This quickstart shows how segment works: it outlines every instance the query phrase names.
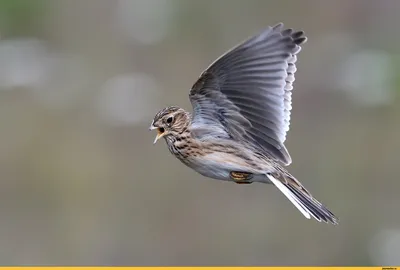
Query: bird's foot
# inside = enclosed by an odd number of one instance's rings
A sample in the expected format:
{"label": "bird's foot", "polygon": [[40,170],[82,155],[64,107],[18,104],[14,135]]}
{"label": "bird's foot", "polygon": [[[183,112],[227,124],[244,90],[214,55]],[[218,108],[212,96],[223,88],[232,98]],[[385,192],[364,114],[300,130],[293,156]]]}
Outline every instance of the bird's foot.
{"label": "bird's foot", "polygon": [[230,176],[233,181],[238,184],[250,184],[253,182],[249,180],[254,176],[250,173],[242,172],[230,172]]}

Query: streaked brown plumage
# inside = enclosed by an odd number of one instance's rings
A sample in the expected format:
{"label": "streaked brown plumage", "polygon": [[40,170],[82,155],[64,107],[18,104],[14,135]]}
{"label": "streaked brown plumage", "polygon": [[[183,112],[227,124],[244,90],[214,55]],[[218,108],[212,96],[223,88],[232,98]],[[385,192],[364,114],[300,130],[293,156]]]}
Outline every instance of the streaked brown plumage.
{"label": "streaked brown plumage", "polygon": [[291,29],[283,29],[282,23],[263,31],[233,48],[219,58],[204,71],[192,88],[189,95],[194,110],[193,115],[178,107],[173,106],[165,108],[156,114],[149,129],[157,129],[158,134],[154,142],[163,136],[171,153],[186,165],[203,175],[211,178],[245,184],[256,182],[274,184],[297,208],[305,217],[336,224],[339,219],[319,202],[283,167],[291,163],[291,158],[284,144],[290,123],[291,93],[296,67],[296,57],[306,39],[302,31],[295,32]]}

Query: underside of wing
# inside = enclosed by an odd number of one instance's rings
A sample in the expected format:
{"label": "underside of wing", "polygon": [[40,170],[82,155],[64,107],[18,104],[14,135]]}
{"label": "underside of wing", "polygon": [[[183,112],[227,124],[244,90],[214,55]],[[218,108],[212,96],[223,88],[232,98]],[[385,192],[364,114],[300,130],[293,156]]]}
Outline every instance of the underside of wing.
{"label": "underside of wing", "polygon": [[190,98],[194,111],[192,128],[198,131],[198,137],[214,135],[229,137],[236,140],[240,140],[250,144],[262,153],[264,153],[286,165],[291,164],[291,158],[284,145],[290,124],[291,96],[296,68],[296,55],[301,49],[300,45],[306,41],[303,31],[295,32],[291,29],[283,29],[283,24],[279,24],[263,31],[259,34],[245,41],[224,54],[205,70],[190,91]]}

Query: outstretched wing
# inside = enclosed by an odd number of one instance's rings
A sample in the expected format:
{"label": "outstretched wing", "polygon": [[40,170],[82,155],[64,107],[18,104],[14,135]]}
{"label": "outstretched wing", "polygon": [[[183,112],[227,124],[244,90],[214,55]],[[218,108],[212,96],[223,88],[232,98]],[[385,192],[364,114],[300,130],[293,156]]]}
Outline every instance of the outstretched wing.
{"label": "outstretched wing", "polygon": [[284,144],[290,123],[291,97],[292,84],[294,80],[296,55],[301,49],[300,45],[307,40],[302,31],[295,32],[291,29],[283,29],[283,24],[279,24],[273,27],[269,27],[257,35],[245,41],[224,54],[206,69],[192,88],[189,95],[193,108],[192,130],[197,137],[201,139],[210,136],[219,136],[249,143],[259,151],[287,165],[291,163],[291,158]]}

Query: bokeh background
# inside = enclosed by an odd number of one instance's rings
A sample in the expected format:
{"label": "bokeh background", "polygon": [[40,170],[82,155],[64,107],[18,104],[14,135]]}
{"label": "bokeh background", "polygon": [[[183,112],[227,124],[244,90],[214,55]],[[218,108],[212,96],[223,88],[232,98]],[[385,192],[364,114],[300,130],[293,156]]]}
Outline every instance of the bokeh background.
{"label": "bokeh background", "polygon": [[[0,0],[0,264],[11,265],[350,265],[400,264],[400,173],[400,99],[400,0],[302,0],[259,1],[109,0]],[[283,21],[287,27],[305,30],[309,40],[299,56],[295,87],[291,130],[286,143],[294,161],[289,169],[309,190],[342,220],[337,227],[305,219],[275,187],[260,184],[240,185],[207,179],[190,170],[170,155],[164,143],[152,144],[155,134],[147,131],[152,118],[159,109],[169,105],[178,105],[191,110],[187,92],[204,68],[227,49],[267,26]]]}

